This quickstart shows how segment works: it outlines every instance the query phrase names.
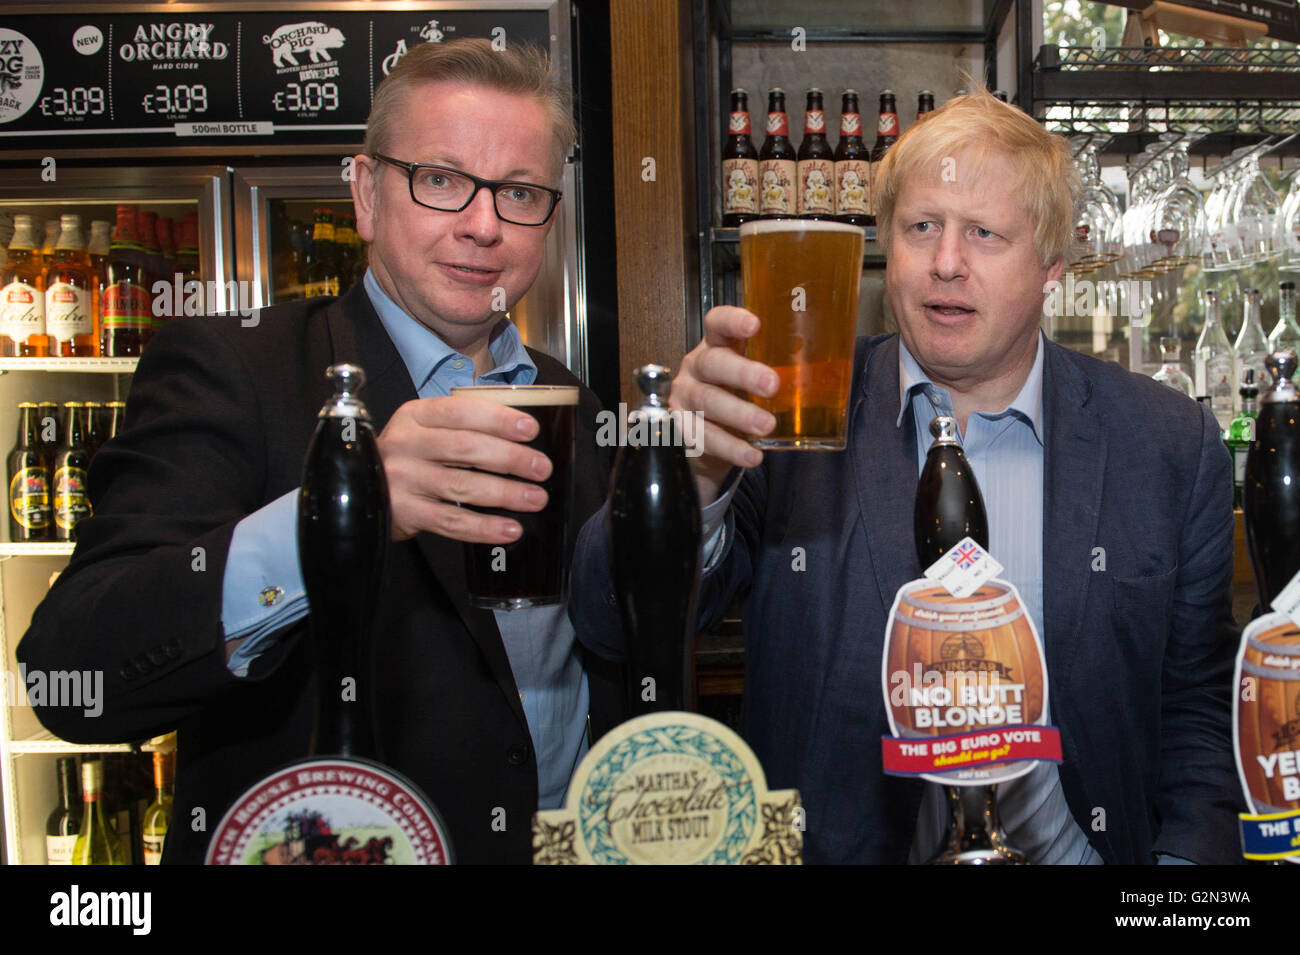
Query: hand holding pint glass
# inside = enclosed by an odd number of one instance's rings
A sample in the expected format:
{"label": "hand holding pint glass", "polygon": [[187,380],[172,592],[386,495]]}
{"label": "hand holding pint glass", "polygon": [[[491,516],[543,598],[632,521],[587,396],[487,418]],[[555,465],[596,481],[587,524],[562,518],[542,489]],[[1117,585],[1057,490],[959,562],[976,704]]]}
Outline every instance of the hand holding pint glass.
{"label": "hand holding pint glass", "polygon": [[552,465],[550,477],[538,482],[547,495],[546,505],[537,512],[511,512],[497,508],[486,512],[517,519],[524,531],[518,539],[506,544],[465,543],[465,556],[468,591],[471,604],[481,608],[507,610],[561,603],[567,598],[567,541],[569,533],[578,392],[577,386],[517,385],[453,387],[451,396],[490,401],[526,412],[538,421],[538,436],[526,445],[548,456]]}

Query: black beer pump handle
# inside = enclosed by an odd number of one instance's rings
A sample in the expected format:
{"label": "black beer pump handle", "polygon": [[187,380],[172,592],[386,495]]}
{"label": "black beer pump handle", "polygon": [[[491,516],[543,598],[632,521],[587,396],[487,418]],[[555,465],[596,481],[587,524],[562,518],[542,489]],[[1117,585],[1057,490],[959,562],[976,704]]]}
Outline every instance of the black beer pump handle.
{"label": "black beer pump handle", "polygon": [[934,438],[918,483],[914,515],[914,532],[918,558],[921,568],[927,568],[968,535],[985,550],[989,547],[987,516],[980,490],[957,437],[957,421],[949,416],[938,416],[931,422],[930,429]]}
{"label": "black beer pump handle", "polygon": [[369,415],[356,393],[364,384],[364,372],[357,365],[339,364],[326,370],[335,392],[322,409],[306,457],[298,511],[298,553],[310,611],[309,621],[318,695],[311,755],[378,756],[372,718],[371,632],[381,593],[390,529],[389,501],[384,473]]}
{"label": "black beer pump handle", "polygon": [[666,366],[646,365],[636,370],[636,380],[645,397],[641,406],[629,415],[627,444],[619,450],[611,485],[610,542],[614,587],[626,634],[626,673],[630,715],[685,709],[688,705],[694,630],[695,602],[700,570],[700,512],[695,482],[686,457],[680,416],[667,408],[673,374]]}

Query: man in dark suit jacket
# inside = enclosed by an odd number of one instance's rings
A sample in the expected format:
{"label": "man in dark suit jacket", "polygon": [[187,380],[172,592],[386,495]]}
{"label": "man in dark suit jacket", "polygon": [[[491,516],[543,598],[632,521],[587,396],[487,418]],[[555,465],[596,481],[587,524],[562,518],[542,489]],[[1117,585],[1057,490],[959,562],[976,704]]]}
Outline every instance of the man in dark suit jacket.
{"label": "man in dark suit jacket", "polygon": [[[234,799],[266,773],[307,753],[315,698],[300,577],[296,596],[293,506],[317,412],[332,392],[322,372],[337,362],[356,362],[368,375],[362,397],[376,428],[392,500],[393,534],[389,575],[374,632],[376,717],[384,760],[414,781],[442,812],[460,862],[524,862],[530,859],[530,825],[543,780],[555,802],[588,736],[610,722],[621,693],[607,666],[583,666],[562,608],[504,621],[468,605],[462,541],[505,543],[519,536],[518,522],[462,509],[461,504],[539,510],[550,462],[521,443],[537,432],[531,416],[499,405],[446,395],[449,383],[579,384],[563,365],[524,346],[502,313],[523,295],[538,272],[572,120],[550,90],[549,66],[540,54],[492,50],[486,40],[416,47],[377,91],[365,153],[357,157],[353,192],[360,233],[371,244],[367,280],[341,299],[316,299],[262,310],[255,320],[225,317],[173,321],[145,348],[129,397],[125,432],[101,451],[90,479],[96,515],[79,526],[75,556],[36,613],[17,654],[30,670],[103,669],[105,701],[99,719],[53,706],[37,711],[47,728],[75,742],[121,742],[179,729],[175,813],[166,845],[167,862],[201,862],[210,834]],[[595,439],[597,399],[582,387],[577,417],[575,516],[582,519],[600,507],[611,460]],[[554,658],[550,664],[527,663],[529,702],[502,631],[509,624],[531,661]],[[265,568],[260,552],[286,549],[291,567]],[[283,575],[247,585],[260,572]]]}
{"label": "man in dark suit jacket", "polygon": [[[1050,343],[1038,330],[1045,286],[1060,276],[1071,230],[1073,172],[1064,142],[981,90],[929,115],[890,149],[878,187],[880,233],[888,255],[887,294],[902,335],[858,340],[843,453],[761,454],[739,436],[771,432],[774,420],[730,389],[770,395],[777,385],[773,371],[731,349],[758,330],[755,314],[723,306],[706,315],[706,339],[685,358],[672,395],[677,406],[705,414],[705,454],[694,461],[708,528],[701,611],[706,619],[746,589],[746,733],[774,787],[798,787],[807,810],[806,859],[816,862],[921,862],[935,853],[945,817],[939,786],[882,774],[881,736],[889,733],[881,684],[883,644],[891,604],[900,585],[921,576],[912,529],[917,481],[935,411],[957,417],[990,513],[991,549],[1035,616],[1045,645],[1051,722],[1060,728],[1064,760],[999,787],[1009,836],[1037,861],[1129,863],[1172,862],[1226,863],[1241,859],[1234,823],[1240,800],[1230,742],[1230,683],[1237,632],[1229,609],[1233,526],[1229,461],[1213,417],[1193,401],[1140,376]],[[608,558],[599,514],[580,535],[572,612],[580,641],[612,658],[621,653],[621,627],[608,605]],[[736,466],[747,470],[730,498],[723,477]]]}

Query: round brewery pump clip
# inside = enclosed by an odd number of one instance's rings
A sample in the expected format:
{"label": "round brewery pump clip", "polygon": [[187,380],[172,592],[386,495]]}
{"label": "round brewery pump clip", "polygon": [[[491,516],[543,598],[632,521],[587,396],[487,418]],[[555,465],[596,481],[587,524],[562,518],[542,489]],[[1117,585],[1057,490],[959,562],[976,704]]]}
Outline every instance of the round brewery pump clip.
{"label": "round brewery pump clip", "polygon": [[987,786],[1012,780],[1029,772],[1038,760],[1061,762],[1059,730],[1046,724],[1048,686],[1045,660],[1037,630],[1014,584],[995,576],[1003,568],[968,536],[927,569],[924,577],[905,584],[897,592],[888,621],[882,663],[883,690],[892,736],[882,738],[883,771],[952,786]]}

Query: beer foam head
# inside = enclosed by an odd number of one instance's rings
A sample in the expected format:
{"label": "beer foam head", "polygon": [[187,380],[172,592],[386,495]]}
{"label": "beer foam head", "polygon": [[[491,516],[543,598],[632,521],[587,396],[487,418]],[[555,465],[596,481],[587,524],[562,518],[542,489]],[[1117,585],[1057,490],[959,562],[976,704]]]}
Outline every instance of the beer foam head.
{"label": "beer foam head", "polygon": [[534,385],[487,385],[454,387],[451,391],[452,395],[490,401],[515,407],[561,406],[576,405],[578,401],[578,387],[570,385],[564,386]]}
{"label": "beer foam head", "polygon": [[754,235],[781,232],[812,232],[817,231],[855,233],[865,236],[865,230],[860,227],[849,224],[818,220],[783,219],[775,220],[750,221],[739,226],[739,236],[744,237]]}

